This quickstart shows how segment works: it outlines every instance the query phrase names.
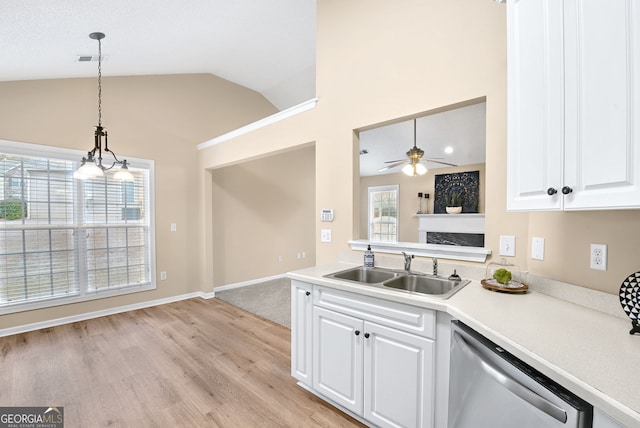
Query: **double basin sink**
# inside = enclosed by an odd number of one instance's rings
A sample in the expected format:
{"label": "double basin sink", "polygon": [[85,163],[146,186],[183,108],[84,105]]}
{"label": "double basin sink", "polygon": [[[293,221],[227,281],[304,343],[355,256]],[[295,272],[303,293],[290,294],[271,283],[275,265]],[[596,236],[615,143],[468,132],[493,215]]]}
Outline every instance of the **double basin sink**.
{"label": "double basin sink", "polygon": [[449,297],[471,281],[465,280],[453,280],[442,277],[419,273],[379,268],[365,268],[361,266],[325,275],[325,277],[349,281],[372,286],[381,287],[402,291],[425,294],[445,299]]}

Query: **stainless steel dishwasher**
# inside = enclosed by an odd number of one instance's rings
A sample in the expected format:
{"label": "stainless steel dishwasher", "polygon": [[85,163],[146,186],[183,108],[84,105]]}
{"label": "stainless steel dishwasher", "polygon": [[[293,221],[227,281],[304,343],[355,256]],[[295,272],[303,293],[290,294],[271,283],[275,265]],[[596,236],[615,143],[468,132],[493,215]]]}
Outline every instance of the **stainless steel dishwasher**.
{"label": "stainless steel dishwasher", "polygon": [[545,427],[588,428],[592,427],[593,407],[555,382],[518,359],[459,321],[452,321],[452,330],[449,403],[449,428],[538,428]]}

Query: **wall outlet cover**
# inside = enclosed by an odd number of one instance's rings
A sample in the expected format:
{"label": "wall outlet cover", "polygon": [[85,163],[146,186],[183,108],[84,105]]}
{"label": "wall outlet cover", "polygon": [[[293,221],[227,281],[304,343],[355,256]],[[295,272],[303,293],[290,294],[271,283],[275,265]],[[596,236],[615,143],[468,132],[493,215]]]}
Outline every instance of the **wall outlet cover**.
{"label": "wall outlet cover", "polygon": [[590,249],[590,268],[596,270],[607,271],[607,244],[591,244]]}
{"label": "wall outlet cover", "polygon": [[531,259],[538,260],[544,260],[544,238],[534,237],[532,239],[531,255]]}
{"label": "wall outlet cover", "polygon": [[500,235],[500,241],[499,254],[502,256],[515,256],[515,236],[504,236]]}

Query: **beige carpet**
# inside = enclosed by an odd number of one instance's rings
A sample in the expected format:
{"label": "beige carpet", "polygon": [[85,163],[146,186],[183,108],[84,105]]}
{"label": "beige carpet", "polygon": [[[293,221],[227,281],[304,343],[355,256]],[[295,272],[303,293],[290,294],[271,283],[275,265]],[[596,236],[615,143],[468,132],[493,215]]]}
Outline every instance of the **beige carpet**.
{"label": "beige carpet", "polygon": [[287,278],[282,278],[260,283],[224,291],[216,292],[215,297],[226,302],[267,319],[290,328],[291,324],[290,315],[291,317],[290,280]]}

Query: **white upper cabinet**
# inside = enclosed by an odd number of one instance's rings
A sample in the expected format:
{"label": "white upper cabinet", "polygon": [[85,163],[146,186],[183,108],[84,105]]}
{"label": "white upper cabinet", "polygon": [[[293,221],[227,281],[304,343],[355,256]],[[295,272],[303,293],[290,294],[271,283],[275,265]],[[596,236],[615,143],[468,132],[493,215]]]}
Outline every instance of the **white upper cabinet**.
{"label": "white upper cabinet", "polygon": [[548,189],[556,188],[562,183],[563,141],[563,98],[562,2],[557,0],[510,0],[507,5],[508,57],[508,154],[507,166],[508,176],[507,186],[509,210],[556,209],[561,208],[561,197],[548,197]]}
{"label": "white upper cabinet", "polygon": [[508,159],[507,208],[514,211],[640,208],[640,41],[640,4],[633,0],[508,0]]}

